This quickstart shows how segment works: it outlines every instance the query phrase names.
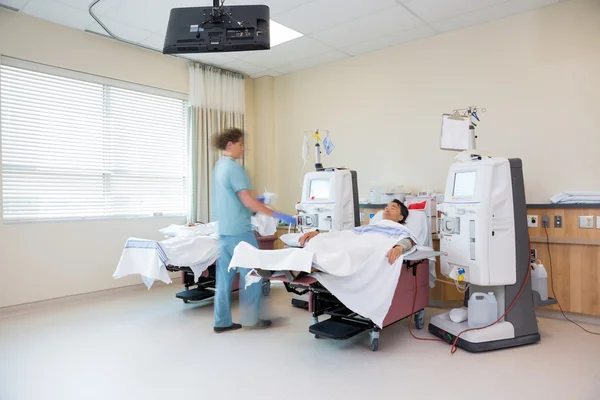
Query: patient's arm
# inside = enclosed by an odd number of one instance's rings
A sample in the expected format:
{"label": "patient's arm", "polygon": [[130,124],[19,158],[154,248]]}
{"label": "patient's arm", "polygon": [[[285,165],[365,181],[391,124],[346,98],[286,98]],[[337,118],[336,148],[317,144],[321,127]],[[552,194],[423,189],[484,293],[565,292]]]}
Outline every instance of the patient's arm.
{"label": "patient's arm", "polygon": [[298,241],[301,246],[304,247],[305,243],[306,243],[311,239],[320,233],[318,232],[320,231],[312,231],[314,232],[309,232],[301,236]]}
{"label": "patient's arm", "polygon": [[387,256],[389,264],[394,264],[401,255],[405,252],[409,251],[413,246],[412,240],[408,238],[404,238],[398,242],[398,244],[393,247],[388,251]]}

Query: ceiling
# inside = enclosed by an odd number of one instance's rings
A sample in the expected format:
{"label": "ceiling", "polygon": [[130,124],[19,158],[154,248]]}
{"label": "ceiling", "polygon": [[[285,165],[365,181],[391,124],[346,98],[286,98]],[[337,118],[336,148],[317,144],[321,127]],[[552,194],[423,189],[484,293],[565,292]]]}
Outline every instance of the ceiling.
{"label": "ceiling", "polygon": [[[186,57],[205,63],[244,73],[252,77],[276,76],[393,46],[543,7],[565,0],[262,0],[226,0],[224,4],[266,4],[271,8],[271,19],[305,35],[265,51],[186,55]],[[171,8],[187,6],[206,6],[212,4],[212,0],[101,0],[93,9],[102,22],[117,36],[161,51]],[[0,5],[4,5],[29,15],[78,29],[106,34],[88,13],[89,0],[0,0]]]}

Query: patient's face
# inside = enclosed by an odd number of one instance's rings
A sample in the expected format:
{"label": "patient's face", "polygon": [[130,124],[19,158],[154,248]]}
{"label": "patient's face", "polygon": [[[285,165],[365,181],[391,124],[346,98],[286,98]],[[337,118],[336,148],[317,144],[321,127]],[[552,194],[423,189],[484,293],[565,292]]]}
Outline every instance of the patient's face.
{"label": "patient's face", "polygon": [[389,202],[391,203],[388,203],[384,210],[383,215],[383,219],[395,221],[393,222],[400,222],[403,218],[402,214],[401,213],[400,207],[397,203],[393,202]]}

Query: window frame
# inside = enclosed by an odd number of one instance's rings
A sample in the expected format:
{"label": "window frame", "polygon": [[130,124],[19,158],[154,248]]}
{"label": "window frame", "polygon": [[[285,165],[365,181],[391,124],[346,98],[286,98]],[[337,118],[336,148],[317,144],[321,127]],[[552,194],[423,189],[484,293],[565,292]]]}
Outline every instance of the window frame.
{"label": "window frame", "polygon": [[[183,106],[185,111],[185,155],[189,165],[190,142],[189,111],[189,95],[185,93],[125,81],[48,65],[0,55],[0,66],[6,66],[85,82],[134,91],[141,93],[165,97],[176,100],[180,100],[184,102]],[[4,214],[3,179],[1,158],[3,153],[2,144],[2,127],[0,123],[0,217],[3,224],[53,223],[58,222],[95,221],[146,219],[169,218],[185,218],[188,212],[190,196],[189,189],[189,182],[192,178],[189,173],[190,167],[186,165],[185,184],[185,196],[186,208],[177,214],[170,214],[154,213],[153,215],[141,214],[101,216],[42,218],[10,219],[5,219]],[[0,97],[0,107],[2,100]]]}

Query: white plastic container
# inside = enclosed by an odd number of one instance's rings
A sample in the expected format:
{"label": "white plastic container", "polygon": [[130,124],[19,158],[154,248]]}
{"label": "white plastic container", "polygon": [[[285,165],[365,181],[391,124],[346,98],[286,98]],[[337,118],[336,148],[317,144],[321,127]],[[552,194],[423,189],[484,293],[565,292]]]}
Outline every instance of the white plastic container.
{"label": "white plastic container", "polygon": [[487,293],[477,292],[472,294],[468,302],[468,318],[467,320],[469,328],[480,328],[494,323],[497,319],[497,301],[493,293]]}
{"label": "white plastic container", "polygon": [[379,204],[381,200],[381,194],[382,190],[381,186],[380,186],[375,183],[373,183],[370,189],[370,199],[369,199],[371,204]]}
{"label": "white plastic container", "polygon": [[540,264],[533,264],[534,268],[531,272],[532,284],[532,290],[538,292],[540,296],[542,301],[548,300],[548,276],[543,264],[539,263]]}
{"label": "white plastic container", "polygon": [[394,198],[392,193],[382,193],[381,196],[381,202],[382,204],[386,204],[392,201]]}

